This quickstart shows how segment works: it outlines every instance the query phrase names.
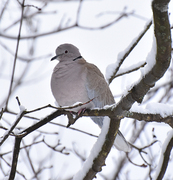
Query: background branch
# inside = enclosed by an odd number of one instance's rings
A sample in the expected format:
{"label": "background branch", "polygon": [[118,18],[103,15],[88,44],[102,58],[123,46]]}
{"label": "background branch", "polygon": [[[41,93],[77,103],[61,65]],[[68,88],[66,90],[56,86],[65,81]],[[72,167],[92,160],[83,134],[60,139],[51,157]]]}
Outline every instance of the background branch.
{"label": "background branch", "polygon": [[13,180],[15,177],[16,171],[18,160],[18,158],[20,150],[20,145],[22,138],[20,138],[16,137],[15,140],[14,148],[13,152],[13,156],[11,169],[10,173],[9,180]]}
{"label": "background branch", "polygon": [[12,90],[13,83],[15,71],[17,58],[18,54],[19,44],[21,36],[21,31],[23,19],[24,7],[25,0],[23,0],[21,8],[21,15],[19,29],[17,40],[17,42],[15,54],[14,58],[13,67],[11,78],[10,87],[9,86],[9,91],[6,102],[6,106],[5,109],[7,109],[8,103]]}

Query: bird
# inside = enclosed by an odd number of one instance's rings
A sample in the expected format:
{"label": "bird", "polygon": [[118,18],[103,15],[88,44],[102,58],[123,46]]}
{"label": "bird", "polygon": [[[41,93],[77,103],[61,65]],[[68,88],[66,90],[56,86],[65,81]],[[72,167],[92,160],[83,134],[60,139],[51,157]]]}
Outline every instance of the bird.
{"label": "bird", "polygon": [[[110,105],[115,104],[115,101],[108,84],[105,79],[103,75],[96,65],[87,62],[82,56],[77,47],[68,43],[59,45],[56,49],[56,55],[50,60],[59,60],[58,64],[54,68],[51,79],[51,90],[56,102],[60,107],[73,105],[78,102],[82,102],[84,104],[81,106],[79,106],[72,109],[69,111],[79,112],[83,110],[83,109],[102,108],[106,105]],[[114,142],[115,147],[120,151],[129,152],[131,151],[131,145],[127,142],[122,133],[118,129],[118,132]],[[102,129],[104,117],[91,116],[91,119]]]}

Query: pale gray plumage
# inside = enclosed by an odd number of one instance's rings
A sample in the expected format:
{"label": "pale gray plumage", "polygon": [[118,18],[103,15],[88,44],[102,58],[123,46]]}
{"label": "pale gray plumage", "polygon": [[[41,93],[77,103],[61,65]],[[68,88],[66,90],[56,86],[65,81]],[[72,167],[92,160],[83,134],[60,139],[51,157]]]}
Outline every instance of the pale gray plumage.
{"label": "pale gray plumage", "polygon": [[[97,107],[101,108],[106,105],[110,105],[115,103],[113,96],[105,79],[103,75],[97,67],[93,64],[86,62],[82,57],[78,49],[74,45],[70,44],[61,44],[56,50],[56,56],[50,60],[58,59],[59,63],[55,67],[52,75],[51,82],[51,86],[52,92],[59,106],[68,106],[72,105],[77,102],[81,102],[84,103],[89,101],[89,100],[93,99],[91,102],[79,107],[73,109],[73,111],[77,112],[82,109],[86,108],[89,109]],[[117,149],[128,152],[132,149],[120,131],[119,130],[114,143]],[[103,117],[91,117],[92,120],[102,128],[103,122]]]}

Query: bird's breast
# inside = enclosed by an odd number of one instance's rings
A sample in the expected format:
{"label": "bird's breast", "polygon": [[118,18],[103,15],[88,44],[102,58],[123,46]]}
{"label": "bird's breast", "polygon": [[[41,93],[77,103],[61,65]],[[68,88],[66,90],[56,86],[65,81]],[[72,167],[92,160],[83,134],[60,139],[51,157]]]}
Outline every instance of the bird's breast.
{"label": "bird's breast", "polygon": [[[82,68],[78,69],[71,68],[65,67],[61,67],[56,69],[55,69],[52,75],[51,82],[51,86],[52,92],[57,102],[60,106],[70,106],[77,102],[87,103],[89,100],[87,92],[85,85],[85,81],[86,77],[83,75],[86,74],[82,72]],[[91,104],[89,104],[85,106],[90,106],[86,108],[91,108]],[[81,109],[81,107],[75,110],[78,111],[78,109]]]}

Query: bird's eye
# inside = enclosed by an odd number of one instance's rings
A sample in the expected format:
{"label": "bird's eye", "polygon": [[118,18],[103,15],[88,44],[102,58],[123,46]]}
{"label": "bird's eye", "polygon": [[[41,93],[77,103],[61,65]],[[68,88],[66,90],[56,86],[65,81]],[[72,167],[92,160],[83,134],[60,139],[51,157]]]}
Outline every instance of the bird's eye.
{"label": "bird's eye", "polygon": [[67,49],[65,52],[66,53],[68,53]]}

